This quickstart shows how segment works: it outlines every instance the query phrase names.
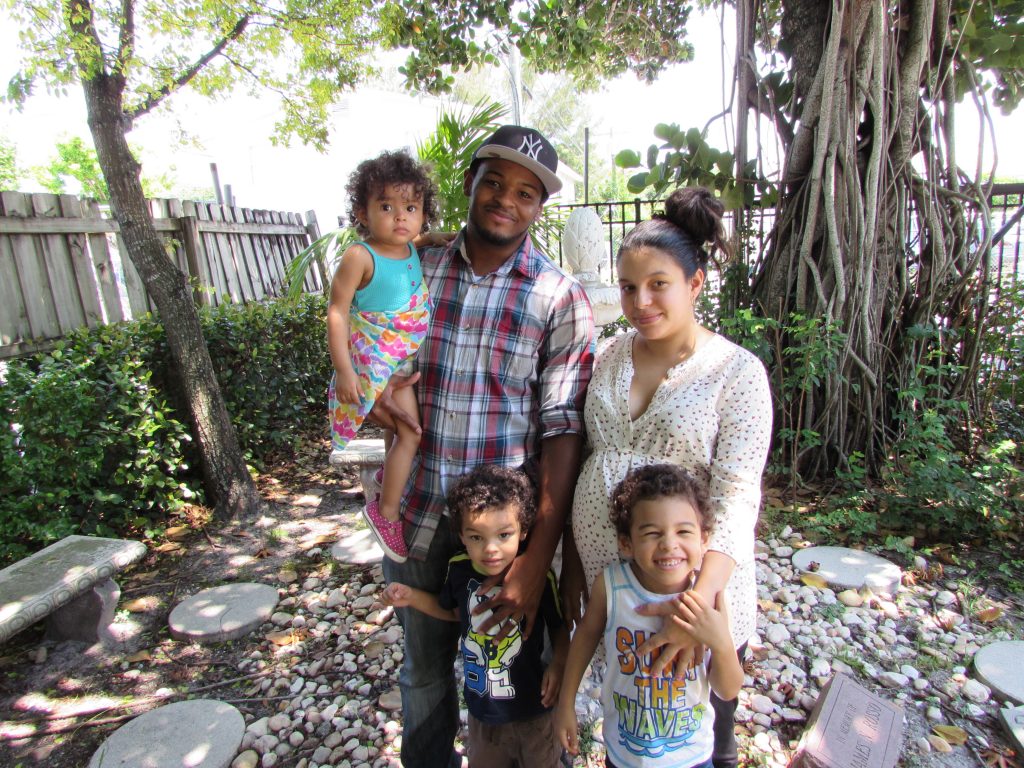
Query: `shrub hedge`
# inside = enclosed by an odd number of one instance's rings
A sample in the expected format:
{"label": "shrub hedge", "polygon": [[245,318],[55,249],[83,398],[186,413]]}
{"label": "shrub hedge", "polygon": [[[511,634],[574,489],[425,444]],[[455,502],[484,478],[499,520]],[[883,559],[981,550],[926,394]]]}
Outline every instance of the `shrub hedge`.
{"label": "shrub hedge", "polygon": [[[74,332],[47,354],[11,360],[0,384],[0,562],[9,562],[69,534],[126,535],[146,534],[165,525],[168,517],[190,501],[202,502],[200,478],[181,397],[169,384],[169,356],[162,326],[151,316],[138,321]],[[324,424],[326,384],[331,370],[324,331],[324,297],[308,296],[264,304],[226,305],[201,314],[204,333],[224,396],[248,461],[258,466],[268,451],[290,444],[304,431]]]}

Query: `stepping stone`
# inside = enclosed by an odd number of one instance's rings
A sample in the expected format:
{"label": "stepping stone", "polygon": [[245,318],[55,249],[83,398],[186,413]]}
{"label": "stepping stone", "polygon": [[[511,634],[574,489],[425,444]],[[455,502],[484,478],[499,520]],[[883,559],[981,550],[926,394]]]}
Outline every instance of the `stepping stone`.
{"label": "stepping stone", "polygon": [[1001,641],[984,646],[974,655],[974,663],[978,678],[1003,699],[1010,699],[1018,703],[1024,702],[1024,641]]}
{"label": "stepping stone", "polygon": [[178,604],[169,615],[170,634],[177,639],[195,640],[201,642],[216,642],[236,639],[248,634],[270,618],[279,599],[277,589],[269,585],[254,583],[235,583],[204,590]]}
{"label": "stepping stone", "polygon": [[383,558],[383,552],[374,536],[367,528],[338,541],[331,547],[331,555],[340,562],[361,565],[381,562]]}
{"label": "stepping stone", "polygon": [[1024,751],[1024,705],[1012,708],[1004,708],[999,710],[999,718],[1003,724],[1008,734],[1015,749],[1019,751]]}
{"label": "stepping stone", "polygon": [[245,725],[241,714],[233,705],[213,700],[201,699],[174,703],[149,711],[125,724],[104,741],[92,756],[88,768],[227,768],[237,753],[244,735]]}
{"label": "stepping stone", "polygon": [[344,450],[333,450],[329,458],[330,466],[356,467],[359,471],[361,484],[365,493],[369,496],[369,489],[377,487],[373,477],[374,473],[383,465],[385,456],[385,447],[383,439],[358,439],[350,441]]}
{"label": "stepping stone", "polygon": [[902,571],[897,565],[876,555],[848,548],[823,546],[798,550],[793,554],[792,561],[795,566],[803,571],[810,571],[812,562],[819,564],[815,572],[830,584],[843,589],[859,589],[865,585],[875,592],[896,593],[901,583]]}

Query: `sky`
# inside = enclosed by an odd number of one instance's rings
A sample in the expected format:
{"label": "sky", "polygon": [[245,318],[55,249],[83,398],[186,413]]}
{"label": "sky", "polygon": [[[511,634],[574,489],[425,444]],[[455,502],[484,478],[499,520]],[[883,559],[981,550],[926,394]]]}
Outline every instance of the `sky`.
{"label": "sky", "polygon": [[[269,138],[277,117],[274,100],[240,96],[213,102],[184,92],[172,98],[169,111],[145,117],[129,135],[129,142],[143,148],[144,175],[169,172],[182,188],[212,189],[210,163],[216,163],[221,185],[229,184],[239,205],[297,212],[316,211],[322,233],[335,227],[344,205],[343,186],[358,161],[389,148],[412,147],[433,129],[442,101],[369,84],[344,97],[334,110],[334,128],[329,149],[324,155],[298,143],[287,149],[273,146]],[[732,75],[732,50],[722,48],[719,20],[712,14],[691,18],[688,35],[696,47],[695,61],[669,68],[653,85],[644,85],[629,73],[583,97],[592,111],[591,154],[608,158],[624,148],[642,150],[655,141],[652,130],[658,122],[675,122],[684,127],[703,126],[730,99],[722,84]],[[65,98],[35,95],[20,113],[0,103],[0,135],[15,143],[20,166],[43,165],[53,156],[55,143],[76,136],[89,139],[81,90],[73,87]],[[1024,178],[1024,107],[1008,119],[997,116],[1000,177]],[[977,123],[964,111],[957,125],[960,162],[972,168],[979,144]],[[0,25],[0,82],[5,83],[16,70],[16,36],[11,24]],[[725,149],[733,126],[720,120],[712,127],[710,143]],[[404,56],[393,53],[383,59],[396,67]]]}

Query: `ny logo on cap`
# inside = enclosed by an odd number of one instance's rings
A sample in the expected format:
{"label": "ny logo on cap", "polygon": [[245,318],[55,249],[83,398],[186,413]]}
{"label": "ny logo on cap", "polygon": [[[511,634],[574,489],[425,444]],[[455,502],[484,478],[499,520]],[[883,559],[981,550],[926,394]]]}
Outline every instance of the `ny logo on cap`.
{"label": "ny logo on cap", "polygon": [[528,156],[535,161],[538,160],[538,155],[543,146],[539,137],[533,137],[529,135],[524,135],[518,151]]}

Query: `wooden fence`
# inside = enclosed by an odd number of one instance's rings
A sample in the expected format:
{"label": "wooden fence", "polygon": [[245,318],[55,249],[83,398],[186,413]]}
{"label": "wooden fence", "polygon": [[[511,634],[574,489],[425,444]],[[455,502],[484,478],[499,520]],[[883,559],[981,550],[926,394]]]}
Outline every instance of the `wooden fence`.
{"label": "wooden fence", "polygon": [[[129,319],[153,310],[153,305],[120,239],[117,222],[102,212],[98,203],[68,195],[0,192],[0,359],[44,349],[70,330]],[[195,287],[196,303],[213,307],[225,301],[242,303],[280,295],[285,281],[284,267],[319,234],[315,214],[307,212],[305,222],[299,214],[228,207],[217,204],[168,199],[149,201],[157,230],[165,237],[169,256]],[[325,276],[310,269],[304,286],[309,292],[322,290]]]}

